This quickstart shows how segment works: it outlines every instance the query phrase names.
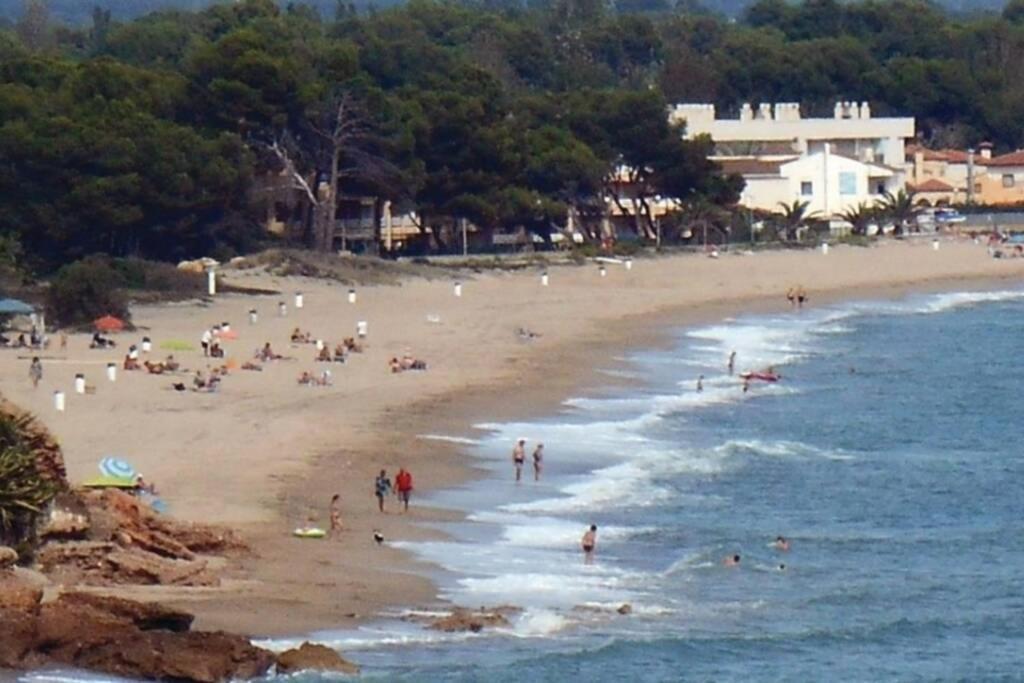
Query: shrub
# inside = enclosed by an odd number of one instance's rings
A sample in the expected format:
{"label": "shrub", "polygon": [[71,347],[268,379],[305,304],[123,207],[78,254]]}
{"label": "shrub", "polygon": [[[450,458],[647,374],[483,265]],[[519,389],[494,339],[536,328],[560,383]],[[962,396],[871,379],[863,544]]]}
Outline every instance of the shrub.
{"label": "shrub", "polygon": [[127,298],[123,290],[126,283],[124,276],[115,270],[110,259],[105,257],[90,257],[61,268],[51,282],[47,294],[46,308],[48,316],[60,326],[74,326],[83,325],[105,315],[112,315],[127,322],[129,318]]}
{"label": "shrub", "polygon": [[31,416],[14,411],[7,403],[0,406],[0,542],[14,544],[23,558],[31,548],[22,544],[31,541],[34,534],[35,521],[44,506],[65,486],[63,458],[56,444]]}

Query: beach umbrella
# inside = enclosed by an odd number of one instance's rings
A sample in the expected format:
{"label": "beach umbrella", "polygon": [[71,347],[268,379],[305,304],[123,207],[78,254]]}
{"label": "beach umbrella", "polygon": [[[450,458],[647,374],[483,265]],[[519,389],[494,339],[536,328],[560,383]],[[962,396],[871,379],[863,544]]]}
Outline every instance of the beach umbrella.
{"label": "beach umbrella", "polygon": [[27,303],[17,299],[6,298],[0,300],[0,315],[28,315],[34,312],[34,307]]}
{"label": "beach umbrella", "polygon": [[125,326],[125,322],[113,316],[107,315],[98,319],[93,322],[94,327],[99,331],[104,332],[118,332],[123,330]]}
{"label": "beach umbrella", "polygon": [[114,457],[109,456],[102,459],[99,464],[100,472],[106,477],[110,477],[124,480],[133,481],[136,475],[136,471],[132,465],[124,460]]}

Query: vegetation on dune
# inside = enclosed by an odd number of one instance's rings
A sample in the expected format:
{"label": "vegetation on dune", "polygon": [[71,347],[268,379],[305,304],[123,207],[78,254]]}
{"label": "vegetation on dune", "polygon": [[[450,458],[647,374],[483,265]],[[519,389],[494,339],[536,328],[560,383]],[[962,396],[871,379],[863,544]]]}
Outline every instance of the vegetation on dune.
{"label": "vegetation on dune", "polygon": [[48,502],[66,486],[63,458],[59,447],[53,439],[32,417],[0,399],[0,543],[12,545],[24,555],[33,538],[36,519]]}

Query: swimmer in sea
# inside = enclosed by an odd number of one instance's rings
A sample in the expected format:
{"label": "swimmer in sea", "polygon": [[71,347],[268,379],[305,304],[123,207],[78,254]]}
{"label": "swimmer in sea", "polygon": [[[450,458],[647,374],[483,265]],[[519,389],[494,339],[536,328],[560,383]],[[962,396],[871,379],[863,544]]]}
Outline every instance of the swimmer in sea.
{"label": "swimmer in sea", "polygon": [[749,379],[745,378],[743,382],[742,392],[746,393],[749,391],[750,385]]}
{"label": "swimmer in sea", "polygon": [[581,547],[586,556],[590,557],[592,554],[596,546],[596,538],[597,526],[592,524],[584,534],[581,540]]}
{"label": "swimmer in sea", "polygon": [[774,546],[777,550],[785,552],[790,550],[790,544],[787,539],[780,535],[775,540]]}
{"label": "swimmer in sea", "polygon": [[734,372],[736,353],[735,351],[732,351],[729,356],[728,363],[728,370],[730,377]]}
{"label": "swimmer in sea", "polygon": [[740,565],[741,560],[741,556],[739,554],[735,554],[727,557],[723,560],[723,565],[727,567],[736,567]]}
{"label": "swimmer in sea", "polygon": [[704,375],[701,374],[697,380],[696,391],[700,394],[703,390],[703,383]]}

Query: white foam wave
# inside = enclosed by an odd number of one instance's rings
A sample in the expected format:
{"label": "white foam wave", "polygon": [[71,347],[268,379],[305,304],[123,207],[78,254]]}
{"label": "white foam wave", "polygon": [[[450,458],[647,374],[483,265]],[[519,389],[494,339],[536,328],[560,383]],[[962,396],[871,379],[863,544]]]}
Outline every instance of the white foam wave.
{"label": "white foam wave", "polygon": [[725,456],[748,454],[774,457],[823,458],[833,460],[853,460],[855,456],[838,450],[823,449],[800,442],[780,440],[776,441],[755,440],[730,440],[715,449]]}
{"label": "white foam wave", "polygon": [[422,434],[417,437],[418,439],[440,441],[466,445],[478,445],[482,442],[480,440],[466,437],[434,434]]}
{"label": "white foam wave", "polygon": [[989,303],[1020,299],[1024,298],[1024,290],[1002,290],[1000,291],[976,292],[958,292],[933,295],[930,299],[914,310],[919,313],[937,313],[960,307],[984,303]]}
{"label": "white foam wave", "polygon": [[546,637],[565,629],[571,624],[570,620],[554,611],[547,609],[528,609],[515,620],[511,629],[499,629],[499,632],[516,637],[525,638]]}

